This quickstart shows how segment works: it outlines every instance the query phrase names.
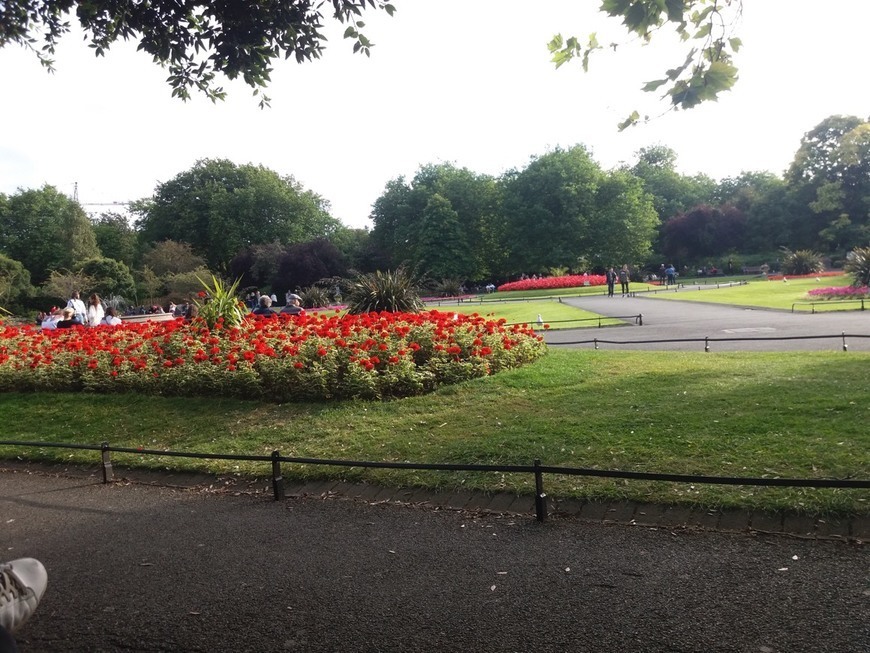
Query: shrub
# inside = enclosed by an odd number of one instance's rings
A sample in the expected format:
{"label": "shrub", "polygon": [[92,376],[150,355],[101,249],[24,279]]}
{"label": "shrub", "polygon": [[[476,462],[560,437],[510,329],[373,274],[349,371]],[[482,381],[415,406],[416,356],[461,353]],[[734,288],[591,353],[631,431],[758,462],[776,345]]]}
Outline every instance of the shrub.
{"label": "shrub", "polygon": [[847,260],[844,268],[846,273],[852,275],[852,286],[866,286],[870,285],[870,247],[864,248],[857,248],[847,254]]}
{"label": "shrub", "polygon": [[416,313],[423,309],[424,305],[419,295],[417,281],[403,268],[399,268],[394,271],[381,272],[377,271],[369,274],[359,275],[351,282],[347,299],[348,303],[348,313],[353,314],[362,314],[374,312],[411,313]]}
{"label": "shrub", "polygon": [[800,250],[793,252],[787,249],[783,248],[782,272],[788,275],[810,275],[824,270],[824,266],[821,255],[810,250]]}

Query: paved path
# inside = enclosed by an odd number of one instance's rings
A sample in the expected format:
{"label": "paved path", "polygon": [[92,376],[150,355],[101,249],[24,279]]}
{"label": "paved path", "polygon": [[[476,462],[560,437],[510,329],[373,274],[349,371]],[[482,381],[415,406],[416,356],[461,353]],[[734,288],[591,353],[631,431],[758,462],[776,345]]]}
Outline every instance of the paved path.
{"label": "paved path", "polygon": [[[710,343],[710,351],[789,351],[812,350],[843,351],[842,333],[864,335],[845,339],[849,351],[870,351],[870,311],[848,311],[811,314],[657,298],[654,294],[638,293],[630,297],[600,295],[578,298],[562,298],[564,303],[607,316],[617,316],[624,319],[625,325],[611,327],[556,330],[547,332],[546,341],[550,344],[587,348],[594,347],[590,340],[597,339],[611,342],[599,343],[600,349],[631,349],[704,351],[704,338],[772,338],[767,340],[751,340]],[[701,286],[679,289],[677,295],[695,292],[717,292],[714,288]],[[637,341],[692,338],[697,342],[643,343]],[[794,338],[812,335],[815,339],[778,340],[773,338]],[[637,326],[634,316],[643,315],[643,326]]]}
{"label": "paved path", "polygon": [[49,588],[35,617],[18,635],[22,652],[177,651],[301,651],[312,652],[505,651],[791,653],[857,653],[870,650],[870,565],[866,547],[853,543],[662,528],[631,527],[556,518],[543,524],[513,515],[482,515],[475,512],[404,508],[334,498],[273,501],[261,494],[221,494],[129,484],[101,485],[96,479],[29,473],[20,470],[0,472],[0,544],[5,558],[30,554],[44,561],[49,572]]}

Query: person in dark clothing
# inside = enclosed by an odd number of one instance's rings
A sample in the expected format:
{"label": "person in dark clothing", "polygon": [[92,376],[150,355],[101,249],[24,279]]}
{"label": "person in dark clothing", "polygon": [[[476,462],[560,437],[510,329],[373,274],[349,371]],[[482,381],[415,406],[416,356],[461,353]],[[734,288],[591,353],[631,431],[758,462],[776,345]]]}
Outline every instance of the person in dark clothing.
{"label": "person in dark clothing", "polygon": [[618,276],[616,272],[612,266],[608,268],[605,275],[607,286],[607,291],[608,297],[614,297],[615,285]]}
{"label": "person in dark clothing", "polygon": [[252,314],[267,318],[273,318],[277,315],[271,310],[272,301],[270,297],[264,294],[259,297],[259,306],[251,312]]}

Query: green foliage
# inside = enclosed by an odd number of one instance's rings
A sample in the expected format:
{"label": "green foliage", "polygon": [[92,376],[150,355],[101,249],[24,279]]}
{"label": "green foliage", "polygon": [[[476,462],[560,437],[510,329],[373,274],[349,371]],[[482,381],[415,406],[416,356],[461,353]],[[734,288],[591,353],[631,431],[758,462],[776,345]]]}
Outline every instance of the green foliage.
{"label": "green foliage", "polygon": [[190,244],[185,242],[179,242],[171,239],[167,239],[152,244],[144,253],[142,257],[142,264],[148,267],[157,277],[162,277],[195,271],[205,267],[205,260],[200,256],[194,253]]}
{"label": "green foliage", "polygon": [[248,310],[238,298],[238,291],[239,279],[230,284],[212,275],[211,280],[211,285],[200,279],[201,284],[204,288],[204,297],[199,297],[193,301],[198,310],[198,316],[212,329],[220,321],[226,328],[239,326],[246,317]]}
{"label": "green foliage", "polygon": [[406,264],[427,272],[431,277],[454,276],[466,279],[481,279],[500,275],[504,253],[503,220],[499,210],[500,190],[495,178],[449,164],[422,165],[412,181],[407,182],[401,177],[388,183],[383,194],[375,202],[372,213],[374,225],[369,246],[372,257],[381,258],[387,255],[380,268]]}
{"label": "green foliage", "polygon": [[781,269],[784,274],[803,275],[811,274],[823,271],[824,267],[821,255],[816,252],[809,250],[805,250],[791,251],[784,247],[782,250],[783,257],[781,263]]}
{"label": "green foliage", "polygon": [[65,301],[70,298],[74,291],[79,291],[86,297],[90,288],[94,286],[94,280],[86,274],[80,271],[75,272],[65,271],[52,271],[49,278],[42,286],[45,294]]}
{"label": "green foliage", "polygon": [[169,239],[189,244],[195,254],[204,257],[209,267],[218,270],[226,270],[234,256],[243,249],[253,244],[277,243],[287,245],[327,236],[340,224],[328,214],[326,202],[318,195],[306,190],[291,176],[283,177],[263,166],[237,165],[227,160],[200,160],[190,169],[159,185],[153,198],[136,204],[130,208],[141,217],[138,224],[143,243],[155,243]]}
{"label": "green foliage", "polygon": [[111,212],[100,214],[93,223],[93,228],[97,244],[102,256],[122,262],[132,269],[137,255],[137,237],[126,216]]}
{"label": "green foliage", "polygon": [[852,276],[852,285],[857,286],[870,286],[870,247],[857,248],[850,252],[847,256],[845,267],[845,272]]}
{"label": "green foliage", "polygon": [[202,267],[195,270],[166,276],[163,280],[163,285],[169,300],[177,302],[189,301],[201,290],[203,285],[201,279],[208,278],[212,273],[207,269]]}
{"label": "green foliage", "polygon": [[16,261],[4,255],[0,254],[0,306],[6,307],[17,304],[21,299],[29,294],[32,290],[30,282],[30,274],[19,261]]}
{"label": "green foliage", "polygon": [[567,276],[569,269],[567,266],[555,266],[550,268],[549,268],[548,272],[550,276],[556,277]]}
{"label": "green foliage", "polygon": [[[353,41],[353,51],[368,55],[372,44],[362,31],[361,11],[370,7],[383,10],[392,17],[395,7],[384,0],[335,0],[315,3],[247,2],[241,12],[235,4],[201,0],[179,3],[173,0],[152,0],[144,3],[136,0],[92,0],[76,4],[75,16],[96,55],[101,57],[118,39],[138,41],[138,49],[150,55],[154,62],[169,69],[168,81],[174,97],[189,100],[191,90],[199,91],[214,102],[227,95],[215,79],[220,74],[231,80],[241,77],[257,97],[269,81],[274,59],[294,57],[299,63],[321,57],[326,39],[321,30],[327,17],[347,26],[343,38]],[[74,5],[73,1],[16,0],[10,10],[0,12],[0,47],[14,42],[31,50],[46,68],[53,70],[53,56],[58,40],[69,31],[68,13]],[[270,100],[263,94],[259,106],[267,106]]]}
{"label": "green foliage", "polygon": [[83,262],[78,268],[80,272],[91,279],[93,283],[86,289],[102,296],[119,295],[129,300],[135,295],[135,283],[130,270],[124,263],[108,258],[93,258]]}
{"label": "green foliage", "polygon": [[47,184],[38,190],[21,190],[0,205],[0,250],[8,256],[21,262],[29,272],[33,283],[38,285],[46,281],[52,271],[63,269],[74,269],[79,262],[99,255],[93,228],[89,219],[80,205]]}
{"label": "green foliage", "polygon": [[415,313],[423,309],[423,305],[418,292],[418,281],[403,268],[399,268],[394,271],[376,272],[357,276],[349,285],[349,292],[346,300],[348,304],[347,310],[351,314],[361,314],[380,311]]}

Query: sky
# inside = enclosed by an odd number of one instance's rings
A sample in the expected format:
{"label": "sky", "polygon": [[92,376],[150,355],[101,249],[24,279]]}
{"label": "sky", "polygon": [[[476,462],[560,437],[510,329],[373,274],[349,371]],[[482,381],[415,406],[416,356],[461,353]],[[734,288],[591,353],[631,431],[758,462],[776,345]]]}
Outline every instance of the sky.
{"label": "sky", "polygon": [[[677,169],[684,174],[704,173],[716,179],[764,169],[779,175],[789,166],[803,134],[834,113],[870,117],[870,89],[863,70],[870,58],[866,27],[870,22],[870,4],[864,0],[748,0],[736,30],[744,45],[735,59],[741,77],[732,91],[691,111],[672,111],[654,94],[640,92],[640,86],[682,62],[685,53],[668,34],[646,46],[631,40],[617,21],[598,12],[598,0],[394,0],[396,15],[367,11],[364,32],[374,44],[370,58],[353,53],[338,24],[326,31],[330,38],[323,58],[309,63],[277,62],[268,91],[272,107],[261,111],[249,88],[240,82],[224,82],[230,98],[215,104],[200,96],[186,103],[171,97],[166,73],[132,43],[118,43],[102,58],[96,58],[78,33],[66,35],[55,52],[56,72],[48,75],[31,52],[11,44],[0,50],[0,125],[0,194],[49,184],[71,197],[76,189],[79,200],[90,213],[123,209],[123,203],[153,195],[156,187],[208,157],[264,166],[295,179],[330,202],[331,213],[349,227],[370,227],[371,206],[389,181],[403,175],[410,180],[421,165],[446,162],[491,176],[526,167],[532,157],[583,143],[605,170],[634,160],[639,148],[662,144],[677,151]],[[588,74],[575,62],[555,70],[546,46],[555,33],[584,37],[595,31],[602,42],[619,41],[623,46],[594,54]],[[655,119],[619,133],[616,125],[635,109]]]}

